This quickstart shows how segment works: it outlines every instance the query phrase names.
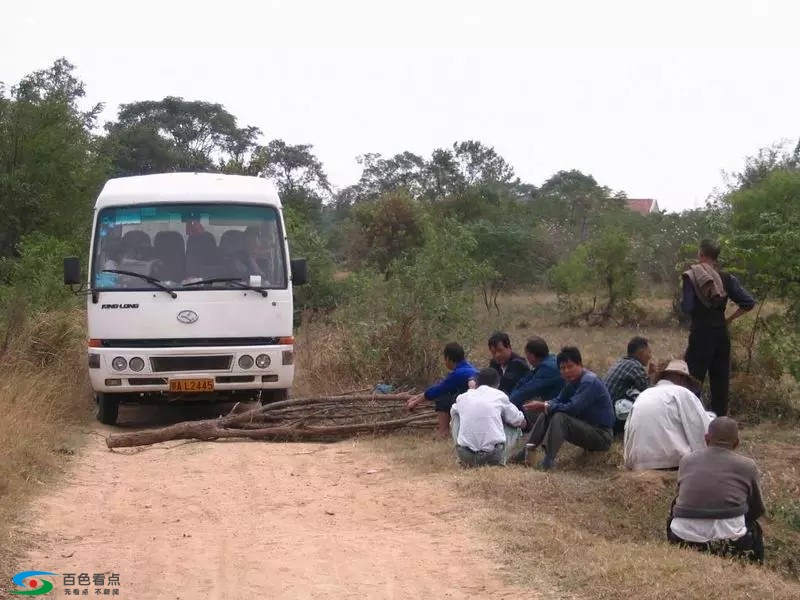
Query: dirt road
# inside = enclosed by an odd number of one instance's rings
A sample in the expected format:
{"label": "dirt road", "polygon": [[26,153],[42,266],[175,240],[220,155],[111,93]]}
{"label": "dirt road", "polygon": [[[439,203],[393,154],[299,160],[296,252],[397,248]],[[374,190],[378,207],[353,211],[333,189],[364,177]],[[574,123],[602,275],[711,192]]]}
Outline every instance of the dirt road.
{"label": "dirt road", "polygon": [[[531,598],[531,592],[506,587],[471,525],[471,520],[444,485],[414,475],[362,444],[350,442],[332,445],[276,444],[254,442],[168,443],[141,451],[127,449],[109,453],[101,436],[93,436],[61,483],[35,503],[29,539],[36,540],[20,567],[60,573],[119,574],[118,597],[133,599],[282,599]],[[67,597],[59,576],[56,589],[47,596]],[[90,584],[89,595],[100,594]]]}

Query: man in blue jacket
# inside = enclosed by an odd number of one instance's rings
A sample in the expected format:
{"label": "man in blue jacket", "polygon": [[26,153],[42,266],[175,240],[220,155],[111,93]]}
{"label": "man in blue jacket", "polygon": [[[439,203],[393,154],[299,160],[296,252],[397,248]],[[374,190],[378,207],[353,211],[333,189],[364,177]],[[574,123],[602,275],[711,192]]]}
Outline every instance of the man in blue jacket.
{"label": "man in blue jacket", "polygon": [[[526,418],[526,423],[522,431],[530,432],[539,414],[527,411],[525,404],[535,400],[549,401],[557,397],[564,387],[565,383],[557,364],[556,356],[550,353],[549,346],[543,338],[534,336],[528,339],[525,348],[526,358],[532,368],[517,384],[510,395],[510,401],[523,412]],[[525,452],[524,448],[509,460],[513,463],[523,463]]]}
{"label": "man in blue jacket", "polygon": [[603,381],[594,373],[582,367],[582,355],[577,347],[564,347],[557,357],[557,362],[562,376],[566,383],[565,387],[555,399],[548,401],[534,401],[524,406],[530,412],[540,413],[531,433],[530,443],[543,448],[545,456],[539,466],[546,471],[555,465],[556,456],[565,441],[590,451],[607,451],[612,444],[615,415],[611,397]]}
{"label": "man in blue jacket", "polygon": [[528,339],[525,348],[526,358],[532,369],[521,378],[510,394],[510,400],[517,408],[522,409],[525,403],[532,400],[551,400],[559,394],[565,385],[558,367],[555,355],[551,354],[547,343],[541,337],[535,336]]}
{"label": "man in blue jacket", "polygon": [[437,432],[443,438],[450,437],[450,410],[458,396],[469,389],[469,381],[478,375],[478,370],[466,360],[464,350],[461,345],[453,341],[445,346],[443,354],[445,364],[449,371],[448,375],[438,383],[430,387],[422,393],[408,399],[406,405],[409,410],[413,410],[425,400],[433,401],[437,417]]}

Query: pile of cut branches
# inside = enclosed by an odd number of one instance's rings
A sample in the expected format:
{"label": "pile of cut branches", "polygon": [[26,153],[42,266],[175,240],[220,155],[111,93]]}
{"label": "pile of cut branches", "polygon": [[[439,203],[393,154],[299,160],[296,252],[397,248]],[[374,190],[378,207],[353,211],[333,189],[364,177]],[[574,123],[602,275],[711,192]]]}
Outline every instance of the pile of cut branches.
{"label": "pile of cut branches", "polygon": [[254,409],[236,413],[236,406],[228,415],[213,419],[183,422],[161,428],[134,432],[110,434],[105,440],[109,448],[144,446],[172,440],[197,439],[207,441],[226,438],[245,438],[272,441],[305,441],[324,442],[335,441],[361,434],[385,433],[405,428],[432,428],[435,423],[434,412],[429,408],[408,412],[404,406],[409,394],[387,394],[383,395],[349,395],[292,399],[258,406]]}

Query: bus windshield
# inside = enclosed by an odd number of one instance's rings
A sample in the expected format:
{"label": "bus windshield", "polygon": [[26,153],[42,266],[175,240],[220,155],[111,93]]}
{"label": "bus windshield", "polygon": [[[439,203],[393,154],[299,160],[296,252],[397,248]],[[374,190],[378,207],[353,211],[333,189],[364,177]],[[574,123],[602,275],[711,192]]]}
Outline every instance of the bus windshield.
{"label": "bus windshield", "polygon": [[269,206],[226,204],[196,204],[178,203],[104,208],[98,213],[92,264],[92,281],[96,290],[144,290],[157,289],[157,284],[126,274],[102,272],[106,270],[128,271],[146,276],[175,289],[196,290],[205,288],[203,281],[210,280],[208,286],[216,288],[242,289],[235,282],[242,282],[268,289],[283,289],[287,287],[286,261],[282,234],[277,209]]}

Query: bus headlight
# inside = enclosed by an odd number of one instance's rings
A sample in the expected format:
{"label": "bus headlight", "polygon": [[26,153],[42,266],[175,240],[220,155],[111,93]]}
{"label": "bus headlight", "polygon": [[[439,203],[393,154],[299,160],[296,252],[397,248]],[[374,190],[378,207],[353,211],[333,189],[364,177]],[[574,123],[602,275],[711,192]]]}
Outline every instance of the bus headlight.
{"label": "bus headlight", "polygon": [[269,367],[271,363],[270,355],[262,354],[256,357],[255,365],[260,369],[265,369]]}
{"label": "bus headlight", "polygon": [[238,362],[239,367],[244,370],[250,369],[254,363],[252,356],[248,355],[243,355],[239,357]]}
{"label": "bus headlight", "polygon": [[127,367],[128,364],[126,359],[123,357],[115,357],[112,361],[112,368],[117,371],[124,371]]}

